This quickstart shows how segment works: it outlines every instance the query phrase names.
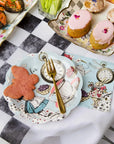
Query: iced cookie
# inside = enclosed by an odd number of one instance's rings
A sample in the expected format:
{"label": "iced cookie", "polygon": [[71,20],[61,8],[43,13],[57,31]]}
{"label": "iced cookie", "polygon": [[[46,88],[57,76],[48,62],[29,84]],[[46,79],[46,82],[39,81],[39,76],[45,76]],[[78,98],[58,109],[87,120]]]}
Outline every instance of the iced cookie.
{"label": "iced cookie", "polygon": [[91,12],[99,12],[103,10],[105,6],[104,4],[104,0],[85,0],[84,4],[85,8]]}
{"label": "iced cookie", "polygon": [[28,100],[32,100],[34,98],[34,94],[33,89],[34,91],[35,87],[34,85],[39,81],[39,77],[37,75],[33,74],[29,75],[29,73],[25,68],[16,66],[13,66],[11,69],[12,73],[14,77],[12,80],[12,84],[7,87],[4,91],[4,95],[14,99],[18,99],[22,97],[24,98],[22,99]]}
{"label": "iced cookie", "polygon": [[114,8],[112,9],[108,12],[107,18],[113,23],[114,23]]}
{"label": "iced cookie", "polygon": [[70,36],[74,38],[78,38],[83,36],[88,33],[91,27],[91,14],[86,10],[79,10],[75,12],[74,12],[70,18],[69,17],[67,31],[69,35]]}
{"label": "iced cookie", "polygon": [[106,21],[99,22],[95,27],[92,32],[90,36],[90,42],[93,48],[96,49],[103,49],[108,47],[112,42],[114,35],[114,27],[112,23],[108,20],[104,20]]}

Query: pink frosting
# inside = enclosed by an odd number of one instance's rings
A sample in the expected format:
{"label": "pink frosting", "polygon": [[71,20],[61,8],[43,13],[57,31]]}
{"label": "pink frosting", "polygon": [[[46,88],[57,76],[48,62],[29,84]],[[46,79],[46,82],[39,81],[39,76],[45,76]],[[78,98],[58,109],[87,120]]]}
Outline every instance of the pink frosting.
{"label": "pink frosting", "polygon": [[93,35],[96,41],[98,41],[99,44],[105,44],[106,43],[110,44],[111,41],[114,36],[114,27],[112,23],[108,20],[104,20],[106,21],[99,22],[95,27],[93,30]]}
{"label": "pink frosting", "polygon": [[68,25],[70,28],[74,30],[75,29],[83,29],[89,22],[90,20],[91,22],[91,14],[86,10],[79,10],[75,12],[74,12],[70,18],[69,17]]}

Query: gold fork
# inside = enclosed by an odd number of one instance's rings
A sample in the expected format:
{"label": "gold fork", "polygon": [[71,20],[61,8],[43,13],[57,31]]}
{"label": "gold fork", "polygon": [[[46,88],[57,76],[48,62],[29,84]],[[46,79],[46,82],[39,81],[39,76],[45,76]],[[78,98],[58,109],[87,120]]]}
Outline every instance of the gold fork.
{"label": "gold fork", "polygon": [[47,61],[46,62],[46,67],[48,75],[53,79],[53,81],[55,88],[57,100],[60,112],[63,114],[66,112],[65,106],[62,99],[58,89],[55,81],[56,71],[54,64],[52,59]]}

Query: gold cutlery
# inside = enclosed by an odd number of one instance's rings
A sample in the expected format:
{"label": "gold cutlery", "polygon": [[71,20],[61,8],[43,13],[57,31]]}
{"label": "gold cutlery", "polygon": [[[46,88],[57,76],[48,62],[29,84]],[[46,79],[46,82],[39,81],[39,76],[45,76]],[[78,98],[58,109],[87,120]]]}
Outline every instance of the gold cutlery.
{"label": "gold cutlery", "polygon": [[57,100],[60,112],[63,114],[66,112],[66,109],[63,101],[57,86],[56,83],[55,78],[56,74],[56,70],[52,59],[47,61],[46,62],[46,67],[48,75],[53,79],[53,81],[55,88]]}

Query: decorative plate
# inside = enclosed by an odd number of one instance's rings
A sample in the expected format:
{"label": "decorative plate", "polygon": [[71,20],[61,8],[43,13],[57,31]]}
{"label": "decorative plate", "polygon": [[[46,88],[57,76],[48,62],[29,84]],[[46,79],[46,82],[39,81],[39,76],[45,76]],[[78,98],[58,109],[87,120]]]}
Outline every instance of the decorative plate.
{"label": "decorative plate", "polygon": [[110,9],[114,7],[114,5],[112,3],[106,2],[106,5],[104,11],[100,12],[101,13],[92,14],[92,27],[88,34],[87,34],[84,36],[80,38],[71,38],[67,33],[67,25],[69,17],[73,14],[73,12],[80,9],[84,9],[84,8],[83,4],[84,0],[78,0],[80,1],[72,0],[69,5],[70,6],[62,10],[60,14],[58,15],[57,19],[52,20],[49,22],[49,26],[59,35],[74,43],[75,44],[80,46],[92,52],[99,54],[108,56],[113,54],[114,52],[114,39],[112,45],[111,44],[108,48],[100,50],[95,50],[93,49],[91,43],[90,45],[89,39],[91,32],[93,28],[98,22],[106,19],[107,18],[107,14]]}
{"label": "decorative plate", "polygon": [[[20,115],[20,116],[28,119],[37,124],[44,123],[50,121],[57,121],[62,119],[67,116],[68,116],[72,109],[73,109],[80,103],[81,99],[81,90],[83,82],[81,75],[75,68],[75,66],[73,62],[67,58],[65,57],[54,54],[41,52],[40,54],[31,54],[29,55],[19,63],[18,62],[17,66],[25,67],[28,70],[30,74],[37,74],[39,77],[39,82],[35,85],[36,89],[34,91],[35,95],[34,99],[30,101],[26,101],[22,99],[16,100],[17,99],[13,99],[4,96],[7,101],[10,109],[15,115]],[[45,66],[45,59],[48,59],[52,58],[57,72],[56,78],[57,85],[59,89],[60,93],[65,104],[66,109],[66,113],[64,114],[60,114],[58,106],[55,91],[54,84],[53,86],[52,80],[47,74],[47,72]],[[9,85],[13,82],[12,81],[13,76],[11,72],[11,68],[7,71],[6,77],[6,81],[4,85],[4,89]]]}
{"label": "decorative plate", "polygon": [[3,41],[7,39],[7,38],[11,33],[15,27],[24,17],[37,2],[37,0],[23,0],[25,5],[25,8],[23,12],[19,13],[14,13],[6,12],[5,10],[5,13],[7,17],[8,24],[4,27],[1,29],[0,30],[0,45],[1,45]]}

